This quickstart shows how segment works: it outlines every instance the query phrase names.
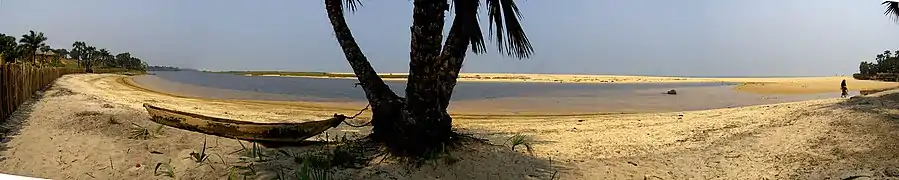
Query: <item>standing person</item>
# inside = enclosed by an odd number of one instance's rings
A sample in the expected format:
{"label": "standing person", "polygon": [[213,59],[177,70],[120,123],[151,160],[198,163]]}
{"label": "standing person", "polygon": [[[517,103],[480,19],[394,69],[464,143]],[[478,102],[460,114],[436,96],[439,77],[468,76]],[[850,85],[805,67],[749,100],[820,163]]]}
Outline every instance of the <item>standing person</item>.
{"label": "standing person", "polygon": [[842,80],[841,85],[841,97],[844,98],[848,96],[848,89],[846,84],[846,80],[844,80],[846,79]]}

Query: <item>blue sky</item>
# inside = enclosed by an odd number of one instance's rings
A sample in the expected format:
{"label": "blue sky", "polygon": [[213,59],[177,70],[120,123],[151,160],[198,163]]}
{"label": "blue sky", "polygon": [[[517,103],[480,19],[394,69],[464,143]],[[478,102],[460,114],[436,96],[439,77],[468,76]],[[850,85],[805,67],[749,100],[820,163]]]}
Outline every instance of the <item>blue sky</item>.
{"label": "blue sky", "polygon": [[[489,55],[468,56],[463,72],[577,73],[604,74],[701,76],[807,76],[849,74],[856,71],[860,60],[869,60],[882,50],[899,48],[899,26],[884,16],[880,1],[866,0],[755,0],[751,1],[717,0],[665,1],[659,0],[568,0],[560,1],[538,0],[518,0],[524,18],[523,24],[536,50],[531,59],[519,60],[501,56],[492,43],[488,44]],[[321,0],[273,0],[269,1],[227,0],[0,0],[0,32],[18,36],[32,29],[45,32],[51,46],[69,48],[73,41],[80,40],[116,52],[128,51],[154,65],[169,65],[214,70],[240,70],[351,71],[334,38]],[[359,44],[379,72],[406,72],[408,67],[409,29],[411,22],[411,0],[364,0],[364,7],[347,18]]]}

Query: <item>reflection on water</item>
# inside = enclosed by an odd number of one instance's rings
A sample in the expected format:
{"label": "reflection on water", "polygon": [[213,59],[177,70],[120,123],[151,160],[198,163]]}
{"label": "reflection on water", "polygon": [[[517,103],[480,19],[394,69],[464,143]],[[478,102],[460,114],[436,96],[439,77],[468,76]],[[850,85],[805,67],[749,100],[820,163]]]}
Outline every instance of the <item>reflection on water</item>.
{"label": "reflection on water", "polygon": [[[731,84],[711,83],[643,84],[572,84],[550,83],[472,83],[462,82],[457,85],[450,108],[453,112],[480,113],[576,113],[617,112],[657,112],[695,110],[723,108],[839,97],[839,93],[796,95],[768,95],[738,92],[734,91]],[[279,77],[254,77],[182,71],[183,72],[155,72],[155,76],[143,76],[135,77],[136,82],[151,89],[190,96],[223,99],[282,100],[291,101],[321,101],[340,102],[364,106],[365,100],[362,89],[352,87],[354,80],[344,79],[326,79]],[[389,82],[391,87],[401,95],[405,82]],[[663,93],[671,89],[676,89],[679,95],[668,95]]]}

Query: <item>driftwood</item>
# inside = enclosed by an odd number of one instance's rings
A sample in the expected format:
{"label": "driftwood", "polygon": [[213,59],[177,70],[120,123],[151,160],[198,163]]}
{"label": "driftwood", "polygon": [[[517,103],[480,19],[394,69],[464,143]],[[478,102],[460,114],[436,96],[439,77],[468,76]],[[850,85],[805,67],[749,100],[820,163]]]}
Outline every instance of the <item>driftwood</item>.
{"label": "driftwood", "polygon": [[165,125],[177,128],[211,135],[244,140],[262,142],[300,142],[311,137],[322,133],[330,128],[337,126],[345,120],[355,118],[355,116],[351,117],[347,117],[343,115],[335,114],[332,118],[325,120],[296,123],[262,123],[234,120],[212,117],[180,111],[162,108],[145,103],[144,106],[150,114],[152,121]]}

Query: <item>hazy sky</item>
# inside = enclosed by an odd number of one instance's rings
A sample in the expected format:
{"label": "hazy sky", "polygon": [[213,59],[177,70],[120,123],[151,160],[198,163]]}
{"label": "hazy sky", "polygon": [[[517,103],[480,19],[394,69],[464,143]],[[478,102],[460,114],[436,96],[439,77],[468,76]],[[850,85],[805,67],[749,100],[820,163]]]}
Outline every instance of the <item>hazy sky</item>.
{"label": "hazy sky", "polygon": [[[519,72],[663,75],[731,76],[756,75],[825,75],[848,74],[857,71],[859,61],[873,59],[874,55],[885,50],[899,48],[899,26],[884,16],[879,0],[701,0],[675,1],[659,0],[517,0],[524,17],[523,24],[536,50],[531,59],[520,60],[508,58],[497,53],[493,43],[488,44],[489,55],[468,56],[463,72]],[[141,0],[0,0],[0,32],[19,36],[31,29],[46,32],[50,46],[70,48],[73,41],[83,40],[95,46],[107,48],[114,52],[128,51],[154,65],[169,65],[214,70],[351,71],[334,37],[321,0]],[[411,22],[411,0],[364,0],[364,7],[354,14],[348,14],[348,21],[359,44],[379,72],[404,72],[408,69],[409,29]]]}

